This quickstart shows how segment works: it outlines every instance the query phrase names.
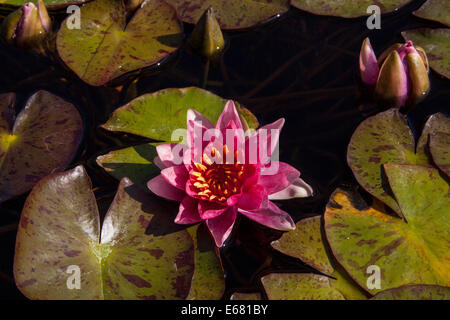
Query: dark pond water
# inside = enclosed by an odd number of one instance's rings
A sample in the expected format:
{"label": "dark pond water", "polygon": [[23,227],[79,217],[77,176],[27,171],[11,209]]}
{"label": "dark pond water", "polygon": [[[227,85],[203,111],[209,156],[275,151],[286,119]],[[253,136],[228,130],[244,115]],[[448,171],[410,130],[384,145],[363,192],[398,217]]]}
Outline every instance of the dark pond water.
{"label": "dark pond water", "polygon": [[[239,101],[251,110],[264,125],[283,116],[287,120],[281,136],[280,158],[301,170],[303,178],[315,188],[315,198],[278,202],[281,208],[291,213],[295,221],[305,217],[322,213],[332,191],[342,185],[358,188],[346,162],[346,149],[352,132],[363,119],[379,111],[374,105],[362,105],[364,98],[358,86],[357,61],[361,42],[368,35],[377,53],[394,42],[402,42],[400,31],[421,27],[433,27],[439,25],[410,15],[425,1],[421,0],[412,3],[395,13],[383,16],[381,30],[368,31],[365,19],[345,19],[313,16],[293,8],[280,18],[250,30],[226,33],[227,50],[221,63],[211,68],[206,88],[219,95]],[[22,105],[27,97],[38,89],[45,89],[74,102],[85,117],[86,125],[85,136],[78,154],[72,165],[83,164],[92,178],[96,195],[103,211],[108,207],[117,186],[117,181],[108,176],[95,163],[95,157],[117,147],[141,143],[143,139],[126,135],[108,134],[97,127],[106,121],[111,111],[138,95],[171,87],[201,86],[204,62],[185,46],[158,68],[149,68],[136,84],[125,83],[126,94],[120,94],[112,87],[90,87],[59,65],[14,49],[2,44],[0,48],[0,92],[15,91]],[[227,275],[226,299],[235,290],[259,290],[258,277],[271,270],[313,271],[299,261],[272,252],[268,243],[281,235],[242,218],[232,240],[221,252]],[[26,195],[0,204],[0,299],[25,299],[14,285],[12,273],[16,228]],[[431,91],[427,99],[409,114],[411,125],[419,131],[427,116],[436,112],[449,112],[450,82],[431,72]],[[185,24],[185,30],[188,35],[193,28]]]}

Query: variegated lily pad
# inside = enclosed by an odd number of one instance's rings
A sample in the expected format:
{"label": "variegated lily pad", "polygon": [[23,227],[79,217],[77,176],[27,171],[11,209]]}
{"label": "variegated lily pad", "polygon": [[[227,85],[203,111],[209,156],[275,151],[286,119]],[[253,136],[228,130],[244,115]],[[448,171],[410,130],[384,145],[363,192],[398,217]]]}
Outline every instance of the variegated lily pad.
{"label": "variegated lily pad", "polygon": [[[278,240],[272,242],[272,247],[281,252],[288,255],[301,260],[319,271],[332,277],[313,274],[272,274],[263,278],[262,281],[268,296],[277,299],[343,299],[348,299],[355,300],[366,299],[365,294],[344,271],[334,265],[333,259],[328,254],[326,241],[322,234],[321,225],[321,216],[312,217],[300,220],[296,225],[296,229],[286,233]],[[286,297],[282,296],[285,291]]]}
{"label": "variegated lily pad", "polygon": [[135,12],[130,21],[127,21],[127,16],[121,0],[95,0],[81,7],[81,25],[80,29],[69,27],[65,20],[62,24],[57,36],[57,50],[64,63],[78,75],[81,79],[89,84],[97,86],[102,85],[113,79],[125,74],[154,64],[176,50],[181,45],[182,35],[182,26],[178,20],[174,8],[162,0],[146,0],[139,9]]}
{"label": "variegated lily pad", "polygon": [[96,161],[98,165],[115,178],[119,180],[127,176],[131,181],[145,190],[149,190],[146,185],[151,178],[159,174],[160,170],[153,162],[157,155],[155,145],[149,143],[125,148],[109,152],[109,153],[98,157]]}
{"label": "variegated lily pad", "polygon": [[419,17],[439,22],[444,24],[450,27],[450,2],[443,0],[428,0],[416,11],[412,13]]}
{"label": "variegated lily pad", "polygon": [[[226,100],[208,91],[193,87],[188,88],[176,89],[174,88],[161,90],[157,92],[140,96],[114,112],[109,120],[102,127],[110,131],[118,131],[125,132],[161,141],[171,141],[180,142],[176,139],[172,139],[172,135],[176,129],[186,129],[186,116],[188,109],[194,109],[202,114],[215,124],[225,105]],[[249,127],[254,129],[258,127],[258,122],[253,114],[245,108],[237,105],[238,112]]]}
{"label": "variegated lily pad", "polygon": [[16,117],[14,109],[14,94],[0,94],[0,202],[29,191],[40,179],[53,172],[63,170],[73,159],[81,141],[83,126],[80,114],[74,105],[46,91],[39,91],[29,98],[24,108]]}
{"label": "variegated lily pad", "polygon": [[368,206],[358,194],[337,190],[332,196],[325,213],[325,229],[327,238],[333,253],[337,260],[360,286],[365,286],[371,273],[368,267],[375,266],[380,269],[380,288],[374,287],[366,288],[371,294],[409,284],[424,284],[446,286],[450,286],[450,253],[448,249],[450,245],[450,208],[449,184],[439,173],[437,169],[414,165],[385,164],[384,168],[391,188],[406,220],[390,215],[383,210]]}
{"label": "variegated lily pad", "polygon": [[374,300],[450,300],[450,287],[446,287],[431,285],[409,285],[380,292],[371,299]]}
{"label": "variegated lily pad", "polygon": [[441,170],[450,178],[450,134],[442,132],[434,132],[430,137],[430,151],[434,162],[438,167]]}
{"label": "variegated lily pad", "polygon": [[184,22],[195,24],[199,20],[201,16],[209,6],[213,8],[216,17],[222,29],[238,29],[247,28],[265,21],[272,17],[285,12],[289,9],[289,0],[203,0],[167,0],[167,2],[175,6],[179,15]]}
{"label": "variegated lily pad", "polygon": [[123,179],[101,227],[96,201],[91,188],[90,180],[83,168],[79,166],[72,170],[51,175],[40,181],[34,188],[27,200],[22,214],[17,237],[14,270],[16,285],[30,299],[183,299],[188,295],[194,268],[194,247],[192,239],[188,232],[174,226],[163,205],[157,199],[139,189],[128,179]]}
{"label": "variegated lily pad", "polygon": [[405,116],[395,109],[390,110],[380,113],[363,121],[354,132],[348,147],[347,156],[347,161],[354,175],[361,186],[370,193],[385,203],[400,215],[402,214],[400,209],[396,201],[390,193],[383,171],[382,165],[388,162],[403,164],[418,164],[432,167],[434,165],[428,155],[427,149],[428,135],[436,130],[443,131],[450,133],[450,120],[442,114],[437,114],[430,117],[416,146],[413,135],[409,127]]}
{"label": "variegated lily pad", "polygon": [[372,5],[376,5],[380,7],[381,13],[385,13],[394,11],[412,1],[410,0],[381,0],[377,1],[365,0],[353,0],[351,1],[345,0],[291,0],[292,5],[302,10],[315,14],[320,15],[335,16],[347,18],[351,18],[369,15],[367,12],[367,8]]}
{"label": "variegated lily pad", "polygon": [[450,80],[450,28],[431,29],[423,28],[421,29],[410,30],[402,32],[402,35],[405,40],[411,40],[415,44],[422,47],[426,51],[430,66],[434,71]]}

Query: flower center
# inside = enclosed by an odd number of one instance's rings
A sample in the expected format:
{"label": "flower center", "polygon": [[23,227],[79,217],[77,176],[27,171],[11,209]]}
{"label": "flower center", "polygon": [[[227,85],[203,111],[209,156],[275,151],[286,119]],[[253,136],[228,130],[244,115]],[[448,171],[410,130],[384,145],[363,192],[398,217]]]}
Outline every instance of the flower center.
{"label": "flower center", "polygon": [[[227,163],[221,164],[212,163],[214,162],[205,154],[203,154],[202,163],[195,162],[192,170],[190,174],[190,179],[197,192],[200,199],[218,202],[224,202],[232,195],[240,193],[242,179],[245,171],[245,166],[237,162],[237,152],[234,153],[234,164]],[[224,146],[224,152],[226,155],[227,151],[226,146]],[[218,151],[213,149],[212,154],[214,157],[214,153]]]}

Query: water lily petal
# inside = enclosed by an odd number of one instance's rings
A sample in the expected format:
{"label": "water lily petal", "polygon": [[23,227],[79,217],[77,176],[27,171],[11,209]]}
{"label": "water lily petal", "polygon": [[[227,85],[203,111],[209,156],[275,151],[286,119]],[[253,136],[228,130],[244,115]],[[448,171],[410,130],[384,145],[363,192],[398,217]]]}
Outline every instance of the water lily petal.
{"label": "water lily petal", "polygon": [[215,218],[206,221],[207,226],[215,241],[217,247],[221,247],[226,240],[229,236],[231,232],[235,222],[237,214],[237,210],[236,206],[232,206],[227,209],[224,213]]}
{"label": "water lily petal", "polygon": [[178,214],[176,218],[175,219],[175,223],[180,224],[190,224],[202,221],[202,218],[200,217],[197,209],[198,205],[198,201],[195,199],[191,197],[187,196],[185,196],[181,202],[180,205]]}
{"label": "water lily petal", "polygon": [[239,129],[243,129],[242,124],[234,103],[232,100],[228,100],[217,122],[216,127],[218,129],[223,129],[232,121],[234,122],[238,130]]}
{"label": "water lily petal", "polygon": [[188,126],[190,121],[197,122],[199,122],[205,127],[209,129],[210,128],[214,128],[214,126],[209,119],[207,119],[204,115],[197,111],[192,109],[189,109],[187,112],[187,124]]}
{"label": "water lily petal", "polygon": [[273,203],[269,201],[266,201],[264,206],[258,209],[250,211],[239,209],[239,212],[251,219],[265,226],[275,229],[284,231],[293,230],[295,229],[295,224],[289,214],[279,208]]}
{"label": "water lily petal", "polygon": [[245,210],[252,210],[260,208],[262,203],[264,199],[267,199],[267,195],[266,191],[264,187],[260,185],[254,185],[249,188],[249,189],[242,193],[242,194],[237,204],[238,208]]}
{"label": "water lily petal", "polygon": [[166,181],[175,187],[184,191],[186,187],[186,183],[189,178],[189,174],[184,165],[176,165],[178,166],[174,166],[166,168],[161,171],[161,175],[166,179]]}
{"label": "water lily petal", "polygon": [[158,175],[158,176],[148,181],[147,186],[153,193],[161,197],[171,200],[178,201],[182,201],[182,200],[186,194],[184,191],[177,188],[173,186],[169,183],[166,180],[162,175]]}
{"label": "water lily petal", "polygon": [[222,214],[229,207],[218,204],[217,203],[208,201],[200,200],[198,203],[198,213],[203,220],[212,219]]}
{"label": "water lily petal", "polygon": [[169,167],[182,164],[182,162],[184,151],[183,145],[178,144],[174,143],[169,143],[167,144],[162,144],[157,146],[156,149],[159,159],[165,167]]}
{"label": "water lily petal", "polygon": [[300,178],[297,178],[293,183],[286,188],[282,190],[275,193],[269,195],[269,199],[272,200],[285,200],[295,198],[300,198],[309,197],[313,195],[313,191],[312,187],[305,182],[305,181]]}
{"label": "water lily petal", "polygon": [[[269,195],[273,194],[285,189],[289,186],[300,176],[300,172],[296,169],[288,164],[283,162],[272,161],[262,169],[262,173],[258,183],[264,187]],[[269,170],[274,170],[277,168],[279,169],[274,174],[264,174],[264,170],[269,173]]]}
{"label": "water lily petal", "polygon": [[153,160],[153,164],[157,166],[160,170],[162,170],[168,167],[161,161],[161,160],[157,155]]}

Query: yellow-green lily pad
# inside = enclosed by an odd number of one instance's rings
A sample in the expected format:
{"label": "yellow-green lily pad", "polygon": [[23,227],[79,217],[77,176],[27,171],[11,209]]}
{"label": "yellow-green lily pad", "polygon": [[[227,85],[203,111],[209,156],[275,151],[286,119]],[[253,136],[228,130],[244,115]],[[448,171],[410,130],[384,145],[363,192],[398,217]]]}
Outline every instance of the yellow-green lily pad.
{"label": "yellow-green lily pad", "polygon": [[[176,129],[186,129],[186,117],[188,109],[193,109],[201,113],[214,124],[217,121],[226,103],[226,100],[208,91],[194,87],[190,87],[181,89],[173,88],[161,90],[154,93],[145,94],[133,100],[127,104],[115,110],[111,117],[102,127],[110,131],[117,131],[129,133],[157,140],[171,142],[169,141],[180,142],[176,139],[172,140],[172,134]],[[237,105],[238,112],[250,128],[256,129],[259,125],[254,115],[245,108]]]}
{"label": "yellow-green lily pad", "polygon": [[325,214],[325,226],[326,236],[334,256],[352,278],[361,286],[366,287],[370,272],[368,268],[378,267],[380,271],[380,287],[367,287],[371,294],[409,284],[424,284],[446,286],[450,286],[450,254],[448,248],[450,244],[450,208],[449,185],[437,169],[414,165],[403,165],[390,163],[384,165],[389,184],[406,220],[391,215],[382,209],[368,206],[359,194],[338,190],[334,192],[327,206]]}
{"label": "yellow-green lily pad", "polygon": [[130,21],[127,21],[127,15],[121,0],[98,0],[87,3],[80,10],[81,21],[80,29],[69,27],[65,19],[58,32],[56,42],[59,55],[66,65],[71,69],[84,81],[91,85],[97,86],[105,84],[111,80],[130,72],[151,66],[178,49],[182,41],[182,26],[178,20],[174,8],[162,0],[146,0],[133,15]]}
{"label": "yellow-green lily pad", "polygon": [[373,300],[450,300],[450,288],[446,287],[431,285],[409,285],[380,292],[371,299]]}
{"label": "yellow-green lily pad", "polygon": [[443,131],[450,131],[450,120],[442,114],[436,114],[430,117],[425,125],[422,135],[418,140],[417,147],[412,133],[407,123],[406,117],[400,113],[397,109],[390,109],[390,110],[380,113],[365,120],[360,124],[353,134],[347,150],[347,162],[359,184],[367,191],[393,209],[401,216],[401,211],[396,201],[390,193],[383,171],[383,164],[388,162],[402,164],[416,164],[433,167],[433,164],[428,155],[428,135],[436,130]]}

